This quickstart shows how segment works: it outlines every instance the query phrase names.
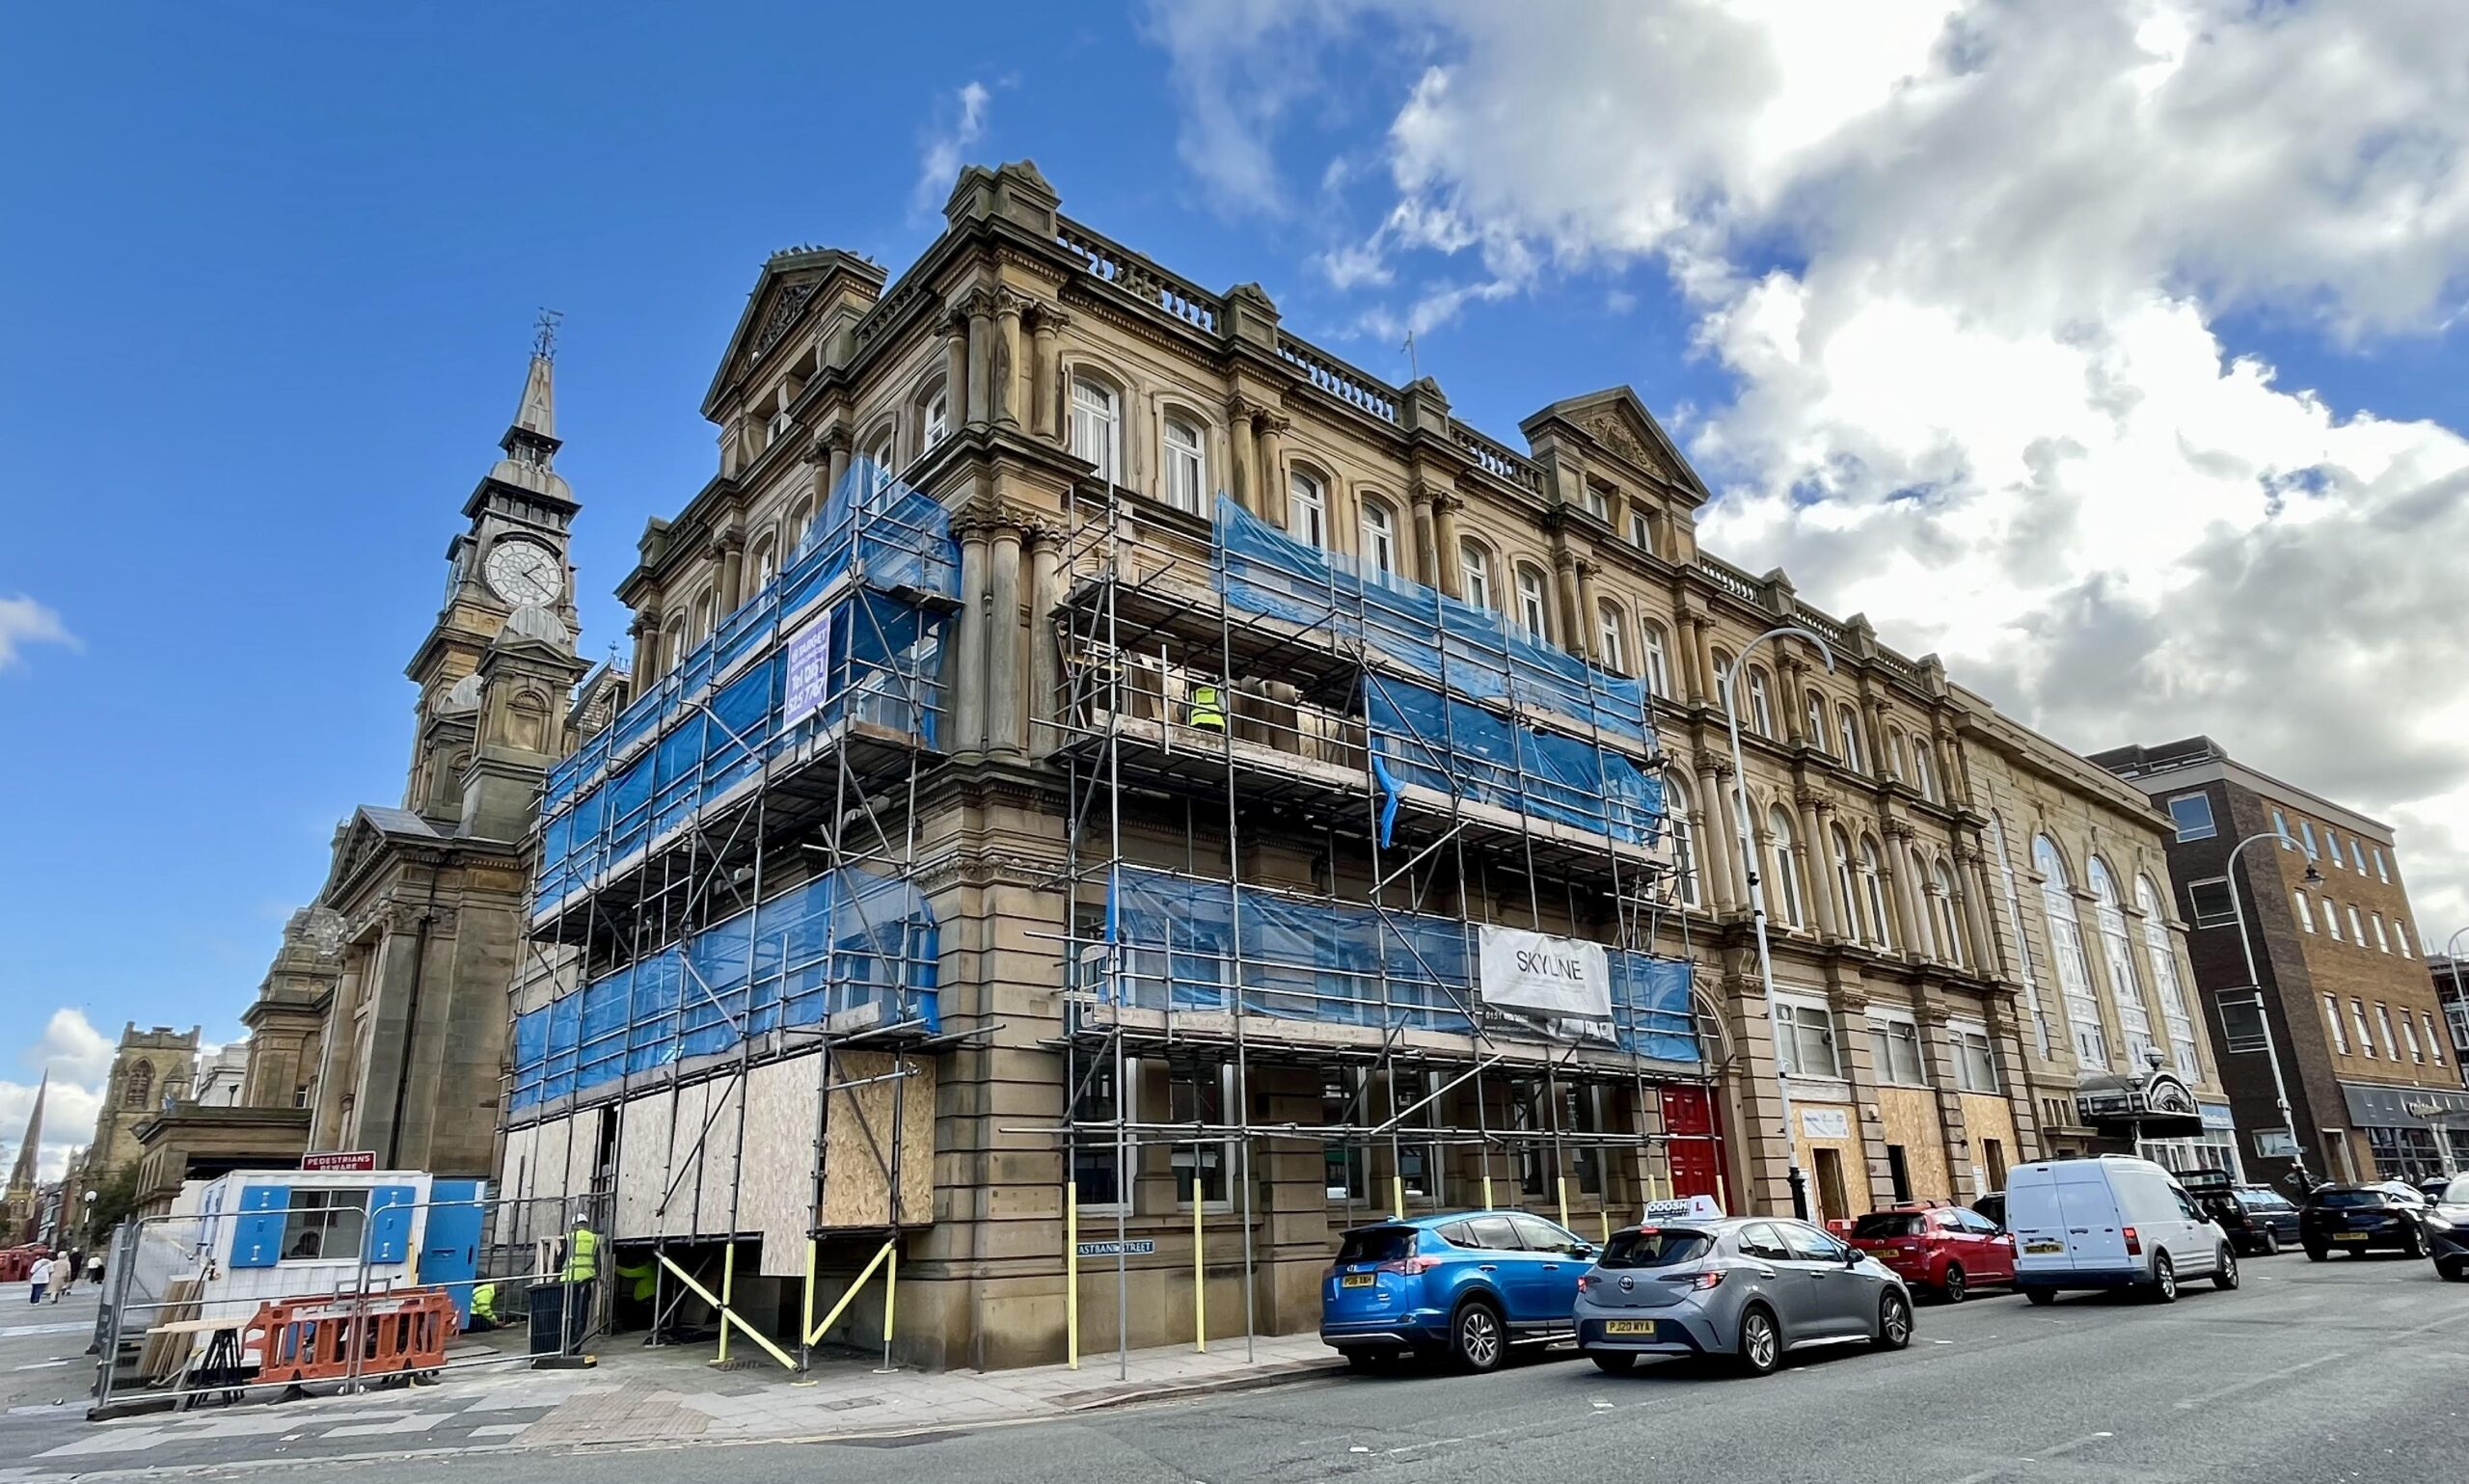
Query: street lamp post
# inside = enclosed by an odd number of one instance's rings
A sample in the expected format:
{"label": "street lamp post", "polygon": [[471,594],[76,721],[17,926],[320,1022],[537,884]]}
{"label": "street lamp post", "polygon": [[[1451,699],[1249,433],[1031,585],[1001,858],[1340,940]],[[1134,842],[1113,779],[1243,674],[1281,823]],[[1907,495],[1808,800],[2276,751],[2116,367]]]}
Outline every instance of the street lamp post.
{"label": "street lamp post", "polygon": [[[2273,839],[2300,849],[2298,841],[2280,830],[2266,830],[2241,840],[2229,853],[2225,870],[2238,938],[2250,985],[2257,998],[2256,1006],[2263,1034],[2265,1053],[2272,1074],[2278,1114],[2294,1152],[2295,1171],[2304,1189],[2313,1187],[2304,1157],[2303,1140],[2298,1138],[2267,1011],[2264,1004],[2259,974],[2238,892],[2237,869],[2238,855],[2259,840]],[[2308,884],[2320,884],[2322,878],[2310,860],[2303,880]]]}
{"label": "street lamp post", "polygon": [[[2469,934],[2469,926],[2456,931],[2447,941],[2445,952],[2454,985],[2455,1001],[2469,1006],[2469,996],[2464,996],[2458,946],[2462,937]],[[2469,1085],[2469,1062],[2463,1062],[2457,1053],[2459,1049],[2455,1041],[2455,1063],[2465,1085]],[[2453,1021],[2450,1008],[2446,1007],[2445,1024],[2441,1032],[2450,1038]]]}
{"label": "street lamp post", "polygon": [[[1723,676],[1723,696],[1733,771],[1732,784],[1739,837],[1742,847],[1764,1000],[1771,1026],[1777,1026],[1775,985],[1766,924],[1765,898],[1747,796],[1737,704],[1739,678],[1750,653],[1760,644],[1786,634],[1803,638],[1814,646],[1831,673],[1835,668],[1830,648],[1822,636],[1804,628],[1788,625],[1769,629],[1744,646]],[[1792,1111],[1789,1063],[1778,1035],[1776,1061],[1777,1093],[1788,1164],[1788,1178],[1795,1217],[1806,1221],[1808,1213],[1804,1175],[1799,1159]]]}

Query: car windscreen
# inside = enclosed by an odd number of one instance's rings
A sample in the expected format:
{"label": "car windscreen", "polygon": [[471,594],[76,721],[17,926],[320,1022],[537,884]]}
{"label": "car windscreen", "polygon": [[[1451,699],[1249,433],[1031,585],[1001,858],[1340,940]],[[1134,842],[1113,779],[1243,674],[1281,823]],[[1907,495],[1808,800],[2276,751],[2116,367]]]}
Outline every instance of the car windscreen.
{"label": "car windscreen", "polygon": [[2469,1204],[2469,1174],[2453,1178],[2439,1199],[2442,1203],[2456,1205]]}
{"label": "car windscreen", "polygon": [[1854,1240],[1901,1238],[1920,1235],[1924,1228],[1924,1218],[1918,1213],[1893,1212],[1876,1212],[1859,1217],[1849,1233]]}
{"label": "car windscreen", "polygon": [[2312,1199],[2315,1205],[2331,1208],[2366,1208],[2382,1206],[2386,1200],[2384,1194],[2376,1191],[2354,1191],[2334,1190],[2319,1192]]}
{"label": "car windscreen", "polygon": [[1337,1261],[1345,1263],[1398,1261],[1414,1254],[1417,1234],[1415,1228],[1401,1227],[1383,1227],[1346,1232]]}
{"label": "car windscreen", "polygon": [[2272,1191],[2259,1187],[2238,1187],[2237,1195],[2251,1208],[2276,1210],[2287,1208],[2289,1202]]}
{"label": "car windscreen", "polygon": [[1614,1234],[1598,1260],[1598,1266],[1608,1268],[1660,1268],[1694,1262],[1704,1257],[1711,1251],[1712,1239],[1706,1232],[1687,1229],[1659,1228],[1652,1230],[1627,1230]]}

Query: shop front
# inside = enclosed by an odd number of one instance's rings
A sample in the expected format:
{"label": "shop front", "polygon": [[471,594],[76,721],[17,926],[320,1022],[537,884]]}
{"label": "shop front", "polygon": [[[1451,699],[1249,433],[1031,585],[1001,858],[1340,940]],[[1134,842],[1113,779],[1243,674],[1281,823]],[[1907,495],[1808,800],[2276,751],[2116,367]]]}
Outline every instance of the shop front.
{"label": "shop front", "polygon": [[2227,1171],[2236,1181],[2244,1181],[2244,1174],[2237,1146],[2231,1106],[2225,1103],[2199,1103],[2198,1108],[2202,1125],[2198,1134],[2176,1138],[2147,1138],[2142,1141],[2142,1155],[2175,1172],[2193,1170]]}
{"label": "shop front", "polygon": [[2188,1085],[2171,1072],[2156,1069],[2141,1074],[2107,1074],[2084,1078],[2076,1087],[2076,1103],[2080,1123],[2095,1130],[2092,1153],[2128,1153],[2158,1158],[2149,1151],[2156,1146],[2203,1140],[2207,1134],[2206,1120]]}
{"label": "shop front", "polygon": [[2469,1155],[2469,1093],[2431,1088],[2393,1087],[2345,1082],[2341,1084],[2353,1133],[2352,1160],[2363,1170],[2371,1166],[2370,1178],[2419,1181],[2460,1171]]}

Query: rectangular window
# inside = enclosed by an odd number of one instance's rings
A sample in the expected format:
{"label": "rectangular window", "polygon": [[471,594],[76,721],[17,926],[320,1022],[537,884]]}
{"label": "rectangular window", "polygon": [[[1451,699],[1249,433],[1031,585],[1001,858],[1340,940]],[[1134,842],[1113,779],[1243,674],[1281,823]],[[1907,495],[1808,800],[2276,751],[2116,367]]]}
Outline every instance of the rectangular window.
{"label": "rectangular window", "polygon": [[2435,1066],[2445,1065],[2442,1050],[2443,1041],[2435,1027],[2432,1015],[2428,1012],[2420,1012],[2420,1019],[2424,1029],[2425,1045]]}
{"label": "rectangular window", "polygon": [[2344,865],[2342,842],[2336,830],[2327,824],[2322,831],[2323,844],[2329,864],[2336,869]]}
{"label": "rectangular window", "polygon": [[1898,1203],[1909,1202],[1913,1198],[1906,1150],[1902,1145],[1887,1145],[1886,1149],[1891,1199]]}
{"label": "rectangular window", "polygon": [[2236,909],[2231,898],[2229,885],[2224,877],[2188,882],[2189,919],[2195,928],[2210,928],[2230,925],[2236,921]]}
{"label": "rectangular window", "polygon": [[2392,922],[2393,942],[2400,957],[2406,958],[2414,958],[2411,952],[2409,934],[2405,921],[2397,917]]}
{"label": "rectangular window", "polygon": [[2311,822],[2302,819],[2298,822],[2299,839],[2304,852],[2310,860],[2319,858],[2319,851],[2315,832]]}
{"label": "rectangular window", "polygon": [[[1358,1146],[1346,1146],[1332,1140],[1324,1145],[1325,1196],[1328,1201],[1349,1202],[1367,1200],[1369,1188],[1366,1150]],[[1360,1085],[1360,1070],[1341,1067],[1323,1084],[1323,1126],[1362,1125],[1365,1121],[1351,1093]]]}
{"label": "rectangular window", "polygon": [[2167,808],[2177,825],[2177,839],[2182,842],[2211,838],[2216,833],[2210,798],[2206,795],[2196,794],[2177,796],[2167,800]]}
{"label": "rectangular window", "polygon": [[2342,1055],[2350,1054],[2351,1047],[2347,1030],[2341,1016],[2337,1000],[2333,995],[2325,994],[2320,997],[2335,1052]]}
{"label": "rectangular window", "polygon": [[1913,1022],[1895,1020],[1872,1020],[1869,1025],[1874,1074],[1881,1083],[1910,1086],[1925,1086],[1925,1077],[1916,1026]]}
{"label": "rectangular window", "polygon": [[2346,909],[2352,939],[2356,945],[2362,948],[2367,947],[2367,934],[2359,911],[2353,904],[2348,905]]}
{"label": "rectangular window", "polygon": [[1951,1027],[1950,1032],[1956,1055],[1959,1087],[1965,1092],[1994,1093],[1998,1091],[1994,1051],[1985,1027]]}
{"label": "rectangular window", "polygon": [[[2271,812],[2272,824],[2276,834],[2283,837],[2289,836],[2290,832],[2287,819],[2284,811],[2275,807]],[[2297,849],[2293,841],[2284,837],[2279,843],[2283,850]]]}
{"label": "rectangular window", "polygon": [[[1177,1204],[1189,1206],[1197,1197],[1205,1205],[1223,1205],[1227,1201],[1230,1143],[1223,1140],[1173,1145],[1171,1162],[1175,1173]],[[1226,1121],[1226,1081],[1231,1072],[1221,1069],[1204,1068],[1191,1075],[1179,1075],[1170,1080],[1168,1122],[1221,1127]]]}
{"label": "rectangular window", "polygon": [[[1564,1089],[1564,1130],[1587,1135],[1602,1133],[1604,1125],[1601,1086]],[[1598,1145],[1579,1141],[1572,1153],[1579,1192],[1600,1199],[1604,1193],[1605,1150]]]}
{"label": "rectangular window", "polygon": [[[1116,1147],[1111,1129],[1085,1125],[1114,1123],[1119,1108],[1114,1086],[1114,1066],[1104,1063],[1093,1067],[1073,1094],[1073,1120],[1084,1126],[1077,1130],[1072,1154],[1072,1180],[1081,1209],[1109,1208],[1123,1203],[1126,1171],[1136,1156],[1133,1147]],[[1136,1086],[1138,1062],[1126,1060],[1126,1069]],[[1124,1107],[1119,1111],[1127,1119],[1133,1116],[1131,1108]]]}
{"label": "rectangular window", "polygon": [[2401,1041],[2405,1046],[2413,1062],[2422,1065],[2426,1060],[2425,1048],[2418,1036],[2416,1025],[2405,1007],[2399,1017],[2399,1028],[2401,1034]]}
{"label": "rectangular window", "polygon": [[1831,1010],[1816,1005],[1783,1002],[1777,1005],[1778,1052],[1786,1057],[1788,1072],[1795,1077],[1837,1079],[1843,1075],[1837,1056]]}
{"label": "rectangular window", "polygon": [[2452,1041],[2457,1052],[2469,1053],[2469,1001],[2447,999],[2442,1004]]}
{"label": "rectangular window", "polygon": [[1651,550],[1649,519],[1644,510],[1633,508],[1628,525],[1628,541],[1641,550]]}
{"label": "rectangular window", "polygon": [[2373,853],[2375,874],[2380,881],[2389,882],[2390,878],[2387,859],[2382,849],[2378,846],[2374,849]]}
{"label": "rectangular window", "polygon": [[1611,502],[1609,495],[1605,490],[1589,481],[1586,485],[1584,491],[1584,504],[1588,514],[1607,522],[1611,519]]}
{"label": "rectangular window", "polygon": [[2350,1000],[2351,1017],[2360,1052],[2365,1058],[2374,1059],[2377,1056],[2373,1031],[2363,1001],[2353,996]]}
{"label": "rectangular window", "polygon": [[357,1260],[361,1255],[368,1195],[366,1190],[341,1191],[294,1190],[290,1194],[281,1249],[283,1260]]}
{"label": "rectangular window", "polygon": [[1618,610],[1607,603],[1598,606],[1600,660],[1603,665],[1616,673],[1626,674],[1625,638],[1625,625]]}
{"label": "rectangular window", "polygon": [[2351,835],[2349,842],[2349,853],[2352,866],[2362,876],[2368,874],[2369,869],[2363,845],[2357,836]]}
{"label": "rectangular window", "polygon": [[2339,904],[2325,899],[2323,916],[2326,931],[2335,941],[2346,941],[2342,928]]}
{"label": "rectangular window", "polygon": [[2388,955],[2391,951],[2383,920],[2379,912],[2370,915],[2369,921],[2375,947],[2381,952]]}
{"label": "rectangular window", "polygon": [[2395,1033],[2395,1028],[2388,1007],[2385,1003],[2379,1002],[2374,1006],[2376,1022],[2381,1034],[2381,1043],[2386,1053],[2396,1062],[2401,1060],[2401,1044]]}

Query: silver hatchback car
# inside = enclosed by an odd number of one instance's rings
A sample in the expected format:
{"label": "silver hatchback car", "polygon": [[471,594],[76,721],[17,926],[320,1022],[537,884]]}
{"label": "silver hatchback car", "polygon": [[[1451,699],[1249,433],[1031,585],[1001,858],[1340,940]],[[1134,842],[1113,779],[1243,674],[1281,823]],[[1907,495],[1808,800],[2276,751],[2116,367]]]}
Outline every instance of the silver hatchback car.
{"label": "silver hatchback car", "polygon": [[1574,1313],[1580,1349],[1605,1371],[1627,1371],[1641,1356],[1719,1356],[1732,1358],[1751,1375],[1773,1372],[1786,1352],[1807,1346],[1859,1341],[1888,1350],[1905,1348],[1913,1331],[1913,1305],[1905,1282],[1883,1265],[1823,1230],[1788,1218],[1744,1217],[1640,1227],[1614,1233],[1594,1266],[1580,1279]]}

